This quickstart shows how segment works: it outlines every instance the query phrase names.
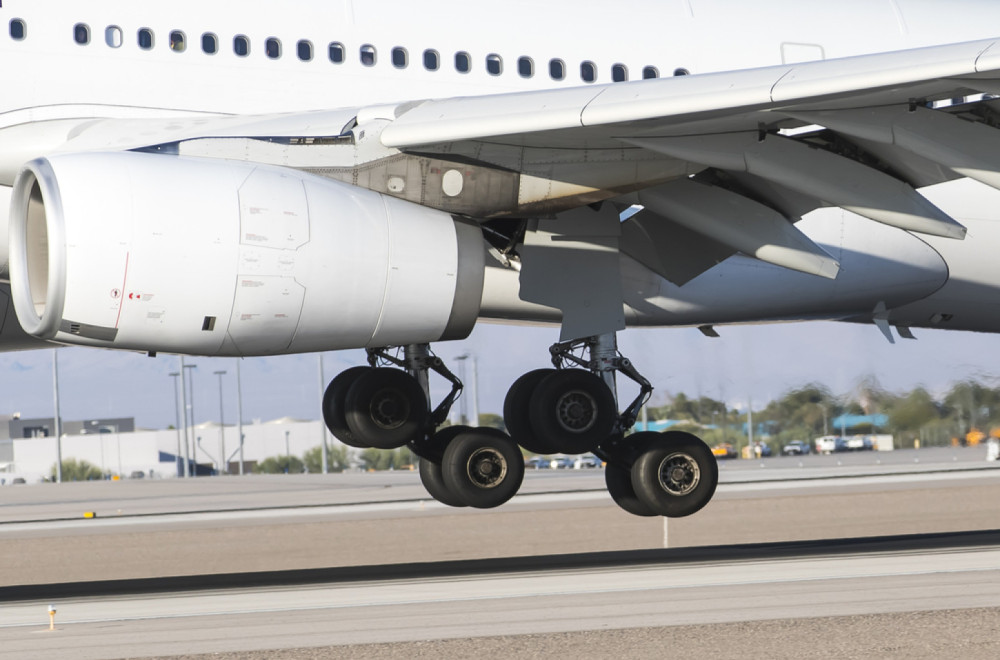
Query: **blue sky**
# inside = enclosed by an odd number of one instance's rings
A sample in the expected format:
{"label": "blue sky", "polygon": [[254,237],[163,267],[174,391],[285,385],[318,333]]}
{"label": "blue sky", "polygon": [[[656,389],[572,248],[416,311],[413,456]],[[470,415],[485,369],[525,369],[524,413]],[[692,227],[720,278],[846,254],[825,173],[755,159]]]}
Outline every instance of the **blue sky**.
{"label": "blue sky", "polygon": [[[994,387],[1000,384],[1000,336],[914,329],[917,341],[899,340],[891,346],[874,327],[827,322],[717,328],[722,337],[710,340],[695,329],[631,329],[619,335],[620,348],[656,386],[652,403],[662,403],[666,393],[704,394],[742,408],[751,397],[756,409],[788,389],[816,381],[840,395],[852,390],[860,378],[872,374],[889,390],[902,391],[920,385],[941,394],[954,382],[972,377]],[[163,428],[175,421],[173,382],[168,374],[178,369],[178,357],[165,355],[152,358],[139,354],[80,348],[61,348],[59,361],[62,416],[68,420],[102,417],[134,417],[141,428]],[[478,357],[480,411],[500,413],[507,388],[523,371],[548,366],[548,345],[558,339],[558,329],[480,324],[468,340],[436,344],[433,349],[457,371],[459,366],[452,358],[467,352]],[[285,417],[318,419],[320,394],[317,354],[244,359],[242,365],[244,421]],[[52,349],[0,354],[0,414],[20,413],[25,417],[52,416]],[[218,370],[229,371],[223,378],[224,415],[228,424],[236,420],[235,359],[188,358],[188,363],[197,364],[194,380],[196,422],[219,419]],[[325,353],[326,381],[348,366],[364,363],[363,350]],[[445,390],[439,379],[435,391],[439,397]]]}

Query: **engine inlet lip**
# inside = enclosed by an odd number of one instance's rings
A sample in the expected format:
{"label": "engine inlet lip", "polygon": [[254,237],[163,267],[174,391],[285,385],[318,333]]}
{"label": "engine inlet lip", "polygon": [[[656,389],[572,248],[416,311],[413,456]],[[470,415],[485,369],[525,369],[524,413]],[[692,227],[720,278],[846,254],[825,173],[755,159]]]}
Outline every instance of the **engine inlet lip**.
{"label": "engine inlet lip", "polygon": [[[26,333],[42,339],[53,339],[59,330],[65,302],[66,290],[66,236],[62,201],[53,167],[46,157],[28,162],[18,175],[12,193],[10,227],[10,276],[12,300],[18,320]],[[32,296],[29,275],[27,232],[28,213],[32,190],[37,183],[44,207],[47,236],[46,248],[48,255],[46,298],[41,315],[36,311],[36,304]]]}

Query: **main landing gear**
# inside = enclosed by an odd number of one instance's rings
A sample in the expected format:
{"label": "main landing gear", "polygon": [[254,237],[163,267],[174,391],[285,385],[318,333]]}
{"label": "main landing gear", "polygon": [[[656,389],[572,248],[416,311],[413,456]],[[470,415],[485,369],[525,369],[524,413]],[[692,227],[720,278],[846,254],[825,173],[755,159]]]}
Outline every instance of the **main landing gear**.
{"label": "main landing gear", "polygon": [[[461,381],[445,366],[441,359],[431,355],[428,344],[405,346],[402,357],[394,356],[386,349],[369,349],[369,366],[351,368],[338,375],[327,387],[322,406],[325,423],[333,435],[346,444],[358,448],[393,449],[408,446],[419,458],[420,478],[431,496],[445,504],[458,507],[493,508],[506,502],[518,491],[524,475],[524,461],[518,445],[506,434],[496,429],[452,425],[437,432],[463,388]],[[431,410],[429,406],[429,375],[431,371],[451,382],[451,391],[437,407]]]}
{"label": "main landing gear", "polygon": [[[559,343],[550,348],[554,368],[530,371],[514,381],[504,402],[504,419],[510,435],[496,429],[452,426],[438,430],[462,390],[462,383],[425,344],[404,347],[402,357],[390,354],[388,349],[369,350],[369,366],[347,369],[329,384],[322,405],[327,428],[341,441],[353,447],[391,449],[407,446],[419,457],[420,478],[430,495],[444,504],[458,507],[493,508],[506,502],[519,490],[524,474],[524,462],[519,446],[538,454],[592,452],[606,463],[605,478],[610,495],[619,506],[633,515],[679,517],[689,515],[703,508],[713,496],[718,482],[718,465],[708,446],[694,435],[677,431],[662,433],[643,432],[626,435],[652,391],[651,385],[618,350],[614,333],[579,341]],[[619,372],[639,385],[640,393],[620,414],[616,400],[616,376]],[[428,379],[431,371],[451,382],[451,391],[436,408],[430,409]]]}
{"label": "main landing gear", "polygon": [[[652,393],[652,386],[618,350],[615,334],[607,334],[582,340],[556,344],[550,348],[554,368],[531,371],[519,378],[510,388],[504,404],[505,423],[518,444],[535,454],[592,452],[606,462],[606,484],[611,496],[620,507],[634,515],[680,517],[692,514],[704,507],[713,496],[718,482],[718,469],[715,457],[705,443],[692,434],[680,432],[624,434],[634,425],[639,411]],[[615,397],[617,372],[639,384],[640,393],[622,413],[618,413]]]}

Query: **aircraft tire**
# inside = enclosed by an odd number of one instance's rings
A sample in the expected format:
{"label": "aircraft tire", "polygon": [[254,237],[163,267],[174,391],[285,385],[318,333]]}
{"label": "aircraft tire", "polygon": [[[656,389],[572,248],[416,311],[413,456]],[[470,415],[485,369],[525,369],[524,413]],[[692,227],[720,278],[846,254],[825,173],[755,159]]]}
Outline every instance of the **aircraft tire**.
{"label": "aircraft tire", "polygon": [[424,429],[429,413],[427,399],[421,387],[414,378],[402,370],[389,368],[370,369],[360,376],[348,390],[345,403],[347,426],[358,440],[378,449],[396,449],[417,438]]}
{"label": "aircraft tire", "polygon": [[531,453],[542,454],[552,454],[558,451],[544,436],[539,436],[534,433],[530,420],[529,405],[534,391],[540,381],[547,376],[556,372],[554,368],[532,370],[522,375],[512,384],[505,398],[503,409],[504,423],[512,438],[522,447]]}
{"label": "aircraft tire", "polygon": [[544,437],[558,453],[579,454],[591,451],[608,438],[618,417],[614,396],[602,379],[588,371],[580,369],[563,369],[550,374],[542,379],[535,388],[529,404],[530,417],[535,437]]}
{"label": "aircraft tire", "polygon": [[646,517],[656,516],[658,514],[640,501],[636,495],[631,480],[631,474],[629,469],[609,462],[605,468],[605,478],[607,489],[615,503],[626,512],[634,515]]}
{"label": "aircraft tire", "polygon": [[442,468],[444,482],[448,490],[470,507],[483,509],[496,507],[506,502],[517,493],[523,480],[524,472],[524,459],[516,443],[502,431],[489,428],[479,428],[459,435],[450,442],[445,450]]}
{"label": "aircraft tire", "polygon": [[637,498],[656,514],[668,517],[683,517],[693,514],[705,506],[713,497],[718,481],[718,465],[709,447],[693,434],[677,431],[660,434],[660,438],[650,440],[634,463],[631,470],[631,481]]}
{"label": "aircraft tire", "polygon": [[368,448],[368,445],[360,441],[348,427],[345,412],[345,404],[348,391],[361,375],[371,370],[370,367],[360,366],[347,369],[336,376],[329,384],[324,393],[322,404],[322,414],[328,430],[339,440],[349,446],[357,448]]}
{"label": "aircraft tire", "polygon": [[442,466],[428,459],[419,458],[418,468],[421,481],[428,493],[437,501],[452,507],[464,507],[469,506],[454,493],[448,489],[443,477]]}

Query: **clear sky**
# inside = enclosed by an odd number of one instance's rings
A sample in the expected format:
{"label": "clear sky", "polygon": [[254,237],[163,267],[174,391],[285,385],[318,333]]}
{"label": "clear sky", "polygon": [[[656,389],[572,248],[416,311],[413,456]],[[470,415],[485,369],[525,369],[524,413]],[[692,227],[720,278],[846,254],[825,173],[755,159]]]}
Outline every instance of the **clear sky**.
{"label": "clear sky", "polygon": [[[874,326],[831,323],[802,323],[718,328],[721,338],[708,339],[695,329],[628,330],[619,335],[620,348],[654,384],[653,404],[662,403],[666,393],[704,394],[743,409],[751,397],[756,409],[789,389],[811,382],[826,384],[835,394],[847,394],[866,375],[875,375],[887,390],[902,391],[921,385],[939,395],[955,381],[972,378],[993,386],[1000,385],[1000,336],[914,329],[917,340],[900,340],[891,346]],[[139,354],[80,348],[61,348],[59,361],[62,417],[68,421],[99,417],[134,417],[141,428],[164,428],[175,421],[174,379],[167,375],[179,369],[178,357],[165,355],[152,358]],[[558,338],[558,329],[480,324],[468,340],[436,344],[433,348],[457,373],[461,366],[452,359],[466,352],[477,356],[480,411],[500,413],[507,388],[523,371],[548,366],[548,346]],[[319,357],[315,354],[241,360],[244,421],[283,418],[318,419],[320,398]],[[20,412],[24,417],[52,417],[52,349],[0,354],[0,413]],[[214,371],[227,370],[222,381],[225,422],[236,420],[235,358],[187,358],[194,365],[195,421],[219,420],[219,380]],[[346,367],[364,363],[363,350],[324,353],[327,382]],[[435,396],[445,392],[444,382],[436,378]]]}

